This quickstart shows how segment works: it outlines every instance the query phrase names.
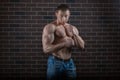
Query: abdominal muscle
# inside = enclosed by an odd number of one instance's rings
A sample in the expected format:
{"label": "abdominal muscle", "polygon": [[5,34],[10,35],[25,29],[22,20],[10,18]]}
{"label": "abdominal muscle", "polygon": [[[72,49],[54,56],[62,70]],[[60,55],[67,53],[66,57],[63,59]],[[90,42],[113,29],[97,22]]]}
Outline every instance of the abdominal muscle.
{"label": "abdominal muscle", "polygon": [[[53,55],[57,57],[65,60],[71,58],[71,48],[63,48],[58,51],[52,53]],[[54,44],[61,43],[63,38],[61,38],[61,39],[56,36],[56,38],[54,42]]]}
{"label": "abdominal muscle", "polygon": [[71,58],[71,52],[70,52],[65,48],[62,49],[57,52],[53,53],[53,55],[59,58],[66,60]]}

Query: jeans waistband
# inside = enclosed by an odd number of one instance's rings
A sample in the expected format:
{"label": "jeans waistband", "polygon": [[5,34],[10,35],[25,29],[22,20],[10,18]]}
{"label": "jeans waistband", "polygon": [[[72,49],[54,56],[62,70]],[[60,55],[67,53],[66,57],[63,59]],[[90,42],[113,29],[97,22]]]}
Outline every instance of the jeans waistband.
{"label": "jeans waistband", "polygon": [[62,59],[56,56],[52,55],[54,59],[61,61],[67,62],[71,60],[71,58],[67,59]]}

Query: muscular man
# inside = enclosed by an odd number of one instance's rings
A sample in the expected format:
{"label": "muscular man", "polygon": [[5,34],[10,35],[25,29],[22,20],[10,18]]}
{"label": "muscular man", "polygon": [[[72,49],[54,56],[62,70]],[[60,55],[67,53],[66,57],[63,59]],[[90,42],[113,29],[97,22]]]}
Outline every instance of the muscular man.
{"label": "muscular man", "polygon": [[80,35],[79,37],[79,32],[77,28],[74,26],[68,23],[67,22],[70,16],[70,11],[68,6],[64,4],[59,5],[56,9],[55,14],[57,19],[54,21],[46,25],[43,30],[42,39],[43,50],[45,54],[49,54],[48,62],[47,67],[47,79],[50,80],[63,80],[67,79],[68,80],[72,80],[76,78],[76,68],[74,64],[73,59],[71,57],[71,48],[74,47],[82,48],[82,49],[84,48],[84,44],[85,44],[83,39],[82,39]]}

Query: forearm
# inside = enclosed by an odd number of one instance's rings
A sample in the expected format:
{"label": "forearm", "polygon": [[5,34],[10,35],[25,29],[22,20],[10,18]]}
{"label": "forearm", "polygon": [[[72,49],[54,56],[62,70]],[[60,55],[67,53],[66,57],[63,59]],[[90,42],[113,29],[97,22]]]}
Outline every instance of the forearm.
{"label": "forearm", "polygon": [[84,49],[84,45],[85,43],[83,39],[78,35],[74,35],[73,38],[76,48],[77,47]]}
{"label": "forearm", "polygon": [[65,43],[63,42],[60,43],[52,45],[48,45],[44,50],[44,52],[50,54],[54,52],[56,52],[61,49],[65,47]]}

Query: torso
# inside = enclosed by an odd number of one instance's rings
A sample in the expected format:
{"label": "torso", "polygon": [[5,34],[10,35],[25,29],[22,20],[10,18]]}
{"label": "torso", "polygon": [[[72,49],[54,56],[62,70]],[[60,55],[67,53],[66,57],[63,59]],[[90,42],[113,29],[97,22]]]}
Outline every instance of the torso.
{"label": "torso", "polygon": [[[72,37],[73,36],[72,29],[73,29],[71,25],[70,24],[66,24],[66,26],[65,27],[61,26],[56,26],[55,24],[56,28],[54,34],[55,38],[53,44],[55,44],[60,43],[63,38],[67,36],[68,37]],[[67,59],[71,58],[71,48],[64,48],[58,51],[53,53],[53,55],[58,57],[62,59]],[[53,22],[53,24],[54,24],[54,23]]]}

